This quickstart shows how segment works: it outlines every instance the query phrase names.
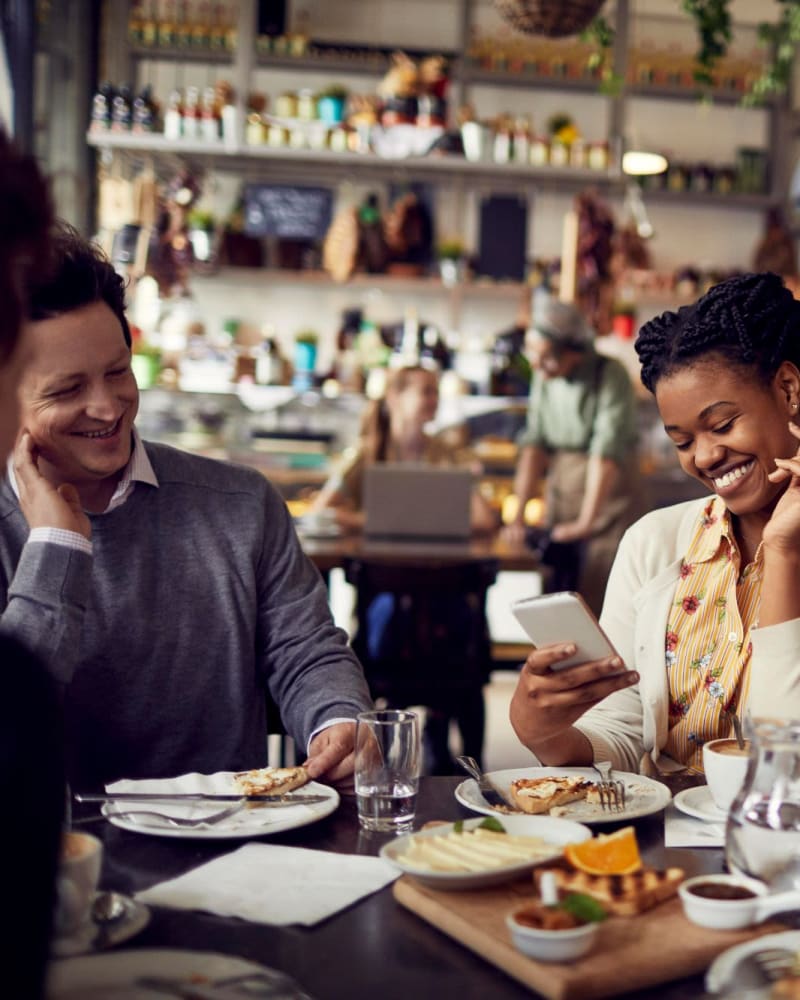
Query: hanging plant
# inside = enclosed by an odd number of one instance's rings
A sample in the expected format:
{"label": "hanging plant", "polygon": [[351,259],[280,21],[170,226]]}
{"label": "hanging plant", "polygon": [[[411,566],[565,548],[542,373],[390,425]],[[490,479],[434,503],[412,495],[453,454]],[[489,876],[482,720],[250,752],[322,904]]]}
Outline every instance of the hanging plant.
{"label": "hanging plant", "polygon": [[[768,48],[772,53],[760,76],[754,80],[742,102],[747,105],[757,104],[770,96],[785,93],[789,85],[795,53],[800,42],[800,0],[776,0],[780,7],[780,18],[774,22],[761,22],[757,27],[758,39],[761,45]],[[713,72],[718,62],[727,52],[733,36],[733,26],[730,12],[731,0],[680,0],[680,6],[694,23],[699,43],[695,58],[694,79],[705,88],[713,85]],[[586,27],[582,37],[595,43],[597,50],[590,59],[590,65],[604,67],[601,73],[601,90],[610,94],[618,91],[622,81],[610,69],[610,55],[615,36],[614,28],[601,13]]]}
{"label": "hanging plant", "polygon": [[769,96],[785,93],[790,83],[792,65],[797,47],[800,42],[800,0],[778,0],[782,8],[781,17],[775,24],[761,23],[758,27],[759,42],[773,50],[773,59],[753,83],[745,100],[746,104],[756,104]]}
{"label": "hanging plant", "polygon": [[709,86],[713,84],[713,71],[719,59],[724,56],[732,38],[732,24],[729,7],[731,0],[682,0],[682,8],[695,22],[700,45],[695,58],[694,78],[698,83]]}

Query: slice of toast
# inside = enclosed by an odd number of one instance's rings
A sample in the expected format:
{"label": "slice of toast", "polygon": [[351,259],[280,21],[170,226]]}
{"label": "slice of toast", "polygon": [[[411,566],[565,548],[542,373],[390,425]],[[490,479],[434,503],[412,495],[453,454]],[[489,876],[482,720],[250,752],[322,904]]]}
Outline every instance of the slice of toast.
{"label": "slice of toast", "polygon": [[548,813],[551,808],[585,798],[593,784],[583,779],[564,776],[554,776],[529,779],[521,777],[511,782],[510,791],[513,802],[518,808],[527,813],[534,814]]}
{"label": "slice of toast", "polygon": [[554,873],[559,893],[577,892],[592,896],[602,904],[608,913],[619,915],[634,915],[645,911],[676,894],[678,886],[685,876],[685,872],[678,867],[662,870],[644,866],[637,872],[618,875],[592,875],[573,868],[567,861],[534,869],[533,877],[538,891],[543,872],[550,871]]}
{"label": "slice of toast", "polygon": [[270,767],[235,773],[234,780],[237,790],[246,796],[255,795],[280,795],[305,785],[311,779],[305,768],[298,766],[277,768]]}

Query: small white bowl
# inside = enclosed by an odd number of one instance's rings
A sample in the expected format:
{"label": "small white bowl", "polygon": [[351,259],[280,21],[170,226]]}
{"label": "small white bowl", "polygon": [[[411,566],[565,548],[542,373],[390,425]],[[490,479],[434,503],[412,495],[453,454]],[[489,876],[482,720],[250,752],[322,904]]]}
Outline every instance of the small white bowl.
{"label": "small white bowl", "polygon": [[[746,927],[758,922],[760,915],[760,904],[767,892],[767,887],[758,881],[730,874],[709,874],[696,876],[683,881],[680,885],[678,891],[686,917],[692,922],[701,926],[718,929],[736,929]],[[701,884],[706,885],[716,885],[733,889],[738,888],[749,891],[752,895],[745,898],[717,898],[698,895],[692,890]]]}
{"label": "small white bowl", "polygon": [[515,913],[525,908],[521,906],[506,916],[506,924],[510,931],[514,945],[522,953],[537,960],[547,962],[564,962],[587,954],[593,946],[599,927],[598,922],[589,922],[572,929],[558,930],[546,930],[532,927],[516,922]]}

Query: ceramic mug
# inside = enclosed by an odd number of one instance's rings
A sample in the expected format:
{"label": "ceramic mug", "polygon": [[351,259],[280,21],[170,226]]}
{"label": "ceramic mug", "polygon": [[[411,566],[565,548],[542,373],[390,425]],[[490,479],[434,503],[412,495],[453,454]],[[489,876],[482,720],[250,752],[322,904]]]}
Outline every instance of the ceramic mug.
{"label": "ceramic mug", "polygon": [[703,747],[703,763],[706,779],[710,793],[717,808],[726,813],[742,786],[747,769],[750,751],[750,742],[745,740],[743,749],[739,747],[736,739],[723,738],[706,742]]}
{"label": "ceramic mug", "polygon": [[57,881],[57,899],[54,926],[55,933],[59,936],[67,936],[78,930],[89,918],[100,875],[103,849],[101,841],[92,835],[83,832],[67,831],[62,839]]}

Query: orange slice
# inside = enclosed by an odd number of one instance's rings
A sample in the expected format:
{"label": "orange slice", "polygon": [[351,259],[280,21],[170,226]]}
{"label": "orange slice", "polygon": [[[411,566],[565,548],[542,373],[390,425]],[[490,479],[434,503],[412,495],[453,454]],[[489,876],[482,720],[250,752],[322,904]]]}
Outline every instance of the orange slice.
{"label": "orange slice", "polygon": [[638,870],[642,866],[634,827],[628,826],[607,835],[601,835],[580,843],[567,845],[564,850],[565,857],[576,868],[587,873],[596,875],[615,874],[627,874]]}

